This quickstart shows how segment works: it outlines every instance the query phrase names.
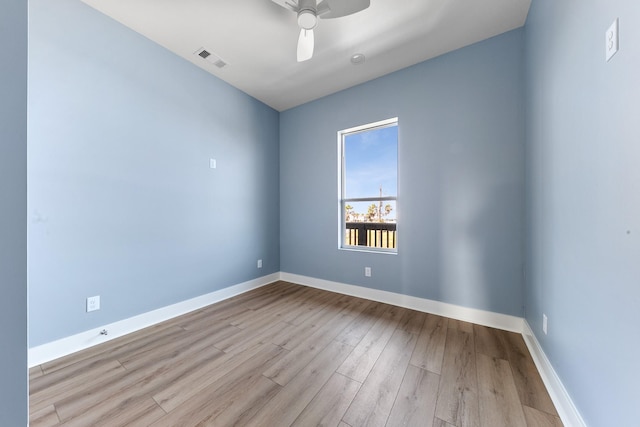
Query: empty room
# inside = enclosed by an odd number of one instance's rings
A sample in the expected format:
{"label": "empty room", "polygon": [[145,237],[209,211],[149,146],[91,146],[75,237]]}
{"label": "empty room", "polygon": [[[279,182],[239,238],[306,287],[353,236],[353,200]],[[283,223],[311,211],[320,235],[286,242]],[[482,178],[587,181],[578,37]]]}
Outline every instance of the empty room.
{"label": "empty room", "polygon": [[559,1],[547,0],[244,0],[5,0],[0,8],[0,331],[0,426],[455,426],[639,426],[639,420],[640,241],[640,3],[630,0]]}

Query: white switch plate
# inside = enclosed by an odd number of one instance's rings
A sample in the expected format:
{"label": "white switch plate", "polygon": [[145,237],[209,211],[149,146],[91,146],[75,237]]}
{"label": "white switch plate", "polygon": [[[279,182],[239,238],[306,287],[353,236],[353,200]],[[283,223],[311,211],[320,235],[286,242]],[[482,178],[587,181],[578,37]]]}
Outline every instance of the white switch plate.
{"label": "white switch plate", "polygon": [[262,259],[259,259],[257,262],[257,268],[262,268],[263,262],[262,264]]}
{"label": "white switch plate", "polygon": [[371,267],[365,267],[365,276],[367,277],[371,277]]}
{"label": "white switch plate", "polygon": [[211,158],[210,161],[210,168],[212,169],[216,169],[217,165],[216,159]]}
{"label": "white switch plate", "polygon": [[605,34],[606,52],[606,61],[609,61],[613,56],[619,49],[619,30],[618,26],[619,20],[617,17]]}
{"label": "white switch plate", "polygon": [[100,296],[95,296],[87,298],[86,305],[86,311],[89,312],[95,311],[100,309]]}
{"label": "white switch plate", "polygon": [[542,329],[543,327],[543,332],[546,336],[547,333],[548,327],[548,319],[546,315],[547,314],[543,314],[543,322]]}

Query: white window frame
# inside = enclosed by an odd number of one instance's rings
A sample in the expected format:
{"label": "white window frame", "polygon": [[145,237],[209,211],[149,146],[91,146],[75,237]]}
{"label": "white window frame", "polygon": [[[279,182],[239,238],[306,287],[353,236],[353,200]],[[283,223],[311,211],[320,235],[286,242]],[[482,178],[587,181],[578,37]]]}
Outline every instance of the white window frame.
{"label": "white window frame", "polygon": [[[354,134],[392,126],[399,126],[398,116],[376,122],[362,125],[342,130],[337,132],[338,148],[338,192],[339,200],[338,207],[339,211],[338,220],[338,248],[342,250],[394,254],[398,253],[397,242],[395,248],[383,248],[355,245],[346,245],[345,241],[346,221],[346,214],[345,207],[350,202],[365,202],[370,201],[374,202],[395,201],[396,209],[396,235],[398,231],[398,200],[397,196],[372,197],[362,198],[345,198],[345,179],[346,175],[344,153],[344,147],[346,136]],[[396,165],[396,171],[398,171],[398,165]]]}

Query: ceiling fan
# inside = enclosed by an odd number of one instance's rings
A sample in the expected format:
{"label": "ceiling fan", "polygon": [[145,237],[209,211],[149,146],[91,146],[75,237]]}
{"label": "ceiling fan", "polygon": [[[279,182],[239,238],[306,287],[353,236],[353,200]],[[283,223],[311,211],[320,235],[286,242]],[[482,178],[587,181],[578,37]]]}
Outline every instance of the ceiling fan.
{"label": "ceiling fan", "polygon": [[308,60],[313,56],[314,44],[314,35],[313,30],[317,24],[318,18],[327,19],[338,18],[362,11],[370,6],[370,0],[271,0],[275,3],[287,9],[297,13],[297,21],[300,28],[300,33],[297,48],[297,61],[302,62]]}

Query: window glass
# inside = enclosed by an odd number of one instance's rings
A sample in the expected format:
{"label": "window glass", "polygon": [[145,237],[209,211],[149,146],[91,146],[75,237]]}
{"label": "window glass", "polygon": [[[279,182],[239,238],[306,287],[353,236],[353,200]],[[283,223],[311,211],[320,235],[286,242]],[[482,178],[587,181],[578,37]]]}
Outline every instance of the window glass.
{"label": "window glass", "polygon": [[339,132],[339,138],[341,154],[341,184],[340,207],[341,226],[340,239],[341,247],[351,249],[375,250],[395,252],[397,248],[397,177],[398,129],[397,118],[346,130]]}

